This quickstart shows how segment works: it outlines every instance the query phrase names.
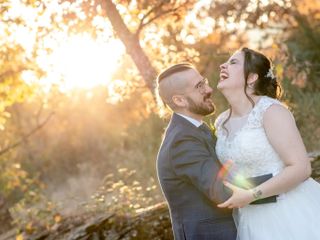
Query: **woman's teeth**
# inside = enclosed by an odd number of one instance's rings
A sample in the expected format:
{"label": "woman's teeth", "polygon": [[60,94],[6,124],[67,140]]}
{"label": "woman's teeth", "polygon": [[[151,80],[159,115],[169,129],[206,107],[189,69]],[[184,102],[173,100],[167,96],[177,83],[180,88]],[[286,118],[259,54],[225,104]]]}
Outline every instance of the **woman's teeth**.
{"label": "woman's teeth", "polygon": [[220,80],[222,80],[222,81],[228,78],[228,75],[224,73],[220,74]]}

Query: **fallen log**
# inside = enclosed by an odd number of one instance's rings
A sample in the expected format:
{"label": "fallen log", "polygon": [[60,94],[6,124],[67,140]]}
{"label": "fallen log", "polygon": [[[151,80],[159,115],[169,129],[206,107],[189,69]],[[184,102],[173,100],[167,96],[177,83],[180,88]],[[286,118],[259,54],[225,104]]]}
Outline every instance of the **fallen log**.
{"label": "fallen log", "polygon": [[141,210],[137,214],[120,215],[107,213],[98,215],[87,216],[83,217],[80,223],[72,218],[66,219],[58,225],[50,230],[46,230],[29,236],[24,234],[23,239],[30,240],[66,240],[106,239],[110,240],[129,239],[136,240],[141,239],[145,240],[149,239],[156,240],[172,240],[173,238],[170,219],[168,209],[166,203],[161,203]]}

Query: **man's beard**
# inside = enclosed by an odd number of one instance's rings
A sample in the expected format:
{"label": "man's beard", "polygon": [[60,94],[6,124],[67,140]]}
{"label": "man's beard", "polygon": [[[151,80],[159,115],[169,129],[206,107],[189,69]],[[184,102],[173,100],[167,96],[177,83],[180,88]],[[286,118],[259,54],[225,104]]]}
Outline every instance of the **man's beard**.
{"label": "man's beard", "polygon": [[207,94],[203,99],[203,102],[197,104],[189,97],[186,98],[188,102],[189,105],[188,110],[193,113],[196,114],[203,116],[209,115],[215,111],[215,107],[214,104],[211,104],[209,107],[205,102],[207,99],[211,97],[211,94]]}

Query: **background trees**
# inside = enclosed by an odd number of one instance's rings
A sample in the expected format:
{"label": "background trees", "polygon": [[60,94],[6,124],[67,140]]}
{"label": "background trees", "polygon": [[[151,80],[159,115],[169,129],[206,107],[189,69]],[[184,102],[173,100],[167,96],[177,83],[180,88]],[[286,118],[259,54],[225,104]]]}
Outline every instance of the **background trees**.
{"label": "background trees", "polygon": [[[1,4],[0,19],[0,62],[0,126],[1,130],[0,147],[0,190],[4,219],[13,218],[15,224],[33,231],[38,226],[50,228],[68,214],[107,209],[115,211],[110,205],[123,206],[133,212],[138,209],[162,200],[155,174],[155,158],[167,120],[160,118],[154,100],[155,76],[165,67],[181,61],[189,61],[196,65],[202,74],[209,78],[213,87],[218,81],[218,66],[228,58],[230,53],[243,45],[258,49],[266,53],[274,62],[277,75],[281,80],[286,93],[283,99],[293,111],[299,128],[309,151],[319,151],[320,121],[320,98],[319,94],[320,54],[319,38],[320,10],[319,2],[315,0],[233,1],[169,1],[138,0],[126,1],[93,0],[83,1],[21,1],[3,0]],[[218,108],[217,114],[227,107],[226,102],[219,93],[215,91],[214,100]],[[206,120],[214,121],[214,117]]]}

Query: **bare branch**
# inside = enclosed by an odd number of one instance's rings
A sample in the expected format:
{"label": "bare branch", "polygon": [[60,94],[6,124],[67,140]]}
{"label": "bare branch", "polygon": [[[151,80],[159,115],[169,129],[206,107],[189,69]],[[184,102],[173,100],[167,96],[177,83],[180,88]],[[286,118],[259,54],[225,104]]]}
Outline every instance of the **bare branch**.
{"label": "bare branch", "polygon": [[186,2],[180,5],[175,8],[170,9],[165,11],[161,11],[161,12],[157,14],[146,22],[141,21],[138,29],[135,34],[135,35],[139,35],[139,34],[143,28],[153,22],[157,19],[167,14],[173,13],[178,10],[188,5],[189,3],[187,0]]}
{"label": "bare branch", "polygon": [[138,35],[141,31],[144,26],[144,22],[147,17],[153,12],[157,9],[161,8],[163,6],[164,2],[162,0],[158,5],[152,8],[145,14],[141,20],[138,28],[135,34]]}
{"label": "bare branch", "polygon": [[18,141],[17,142],[10,145],[0,151],[0,155],[2,155],[9,151],[10,150],[18,146],[26,140],[35,133],[45,126],[49,121],[54,114],[54,112],[51,112],[47,118],[40,124],[35,128],[27,134],[24,136]]}
{"label": "bare branch", "polygon": [[44,103],[41,103],[41,105],[39,109],[36,114],[36,121],[37,125],[40,125],[39,122],[40,117],[42,113],[44,107]]}

